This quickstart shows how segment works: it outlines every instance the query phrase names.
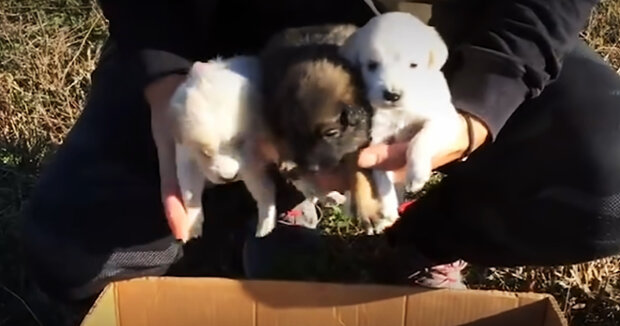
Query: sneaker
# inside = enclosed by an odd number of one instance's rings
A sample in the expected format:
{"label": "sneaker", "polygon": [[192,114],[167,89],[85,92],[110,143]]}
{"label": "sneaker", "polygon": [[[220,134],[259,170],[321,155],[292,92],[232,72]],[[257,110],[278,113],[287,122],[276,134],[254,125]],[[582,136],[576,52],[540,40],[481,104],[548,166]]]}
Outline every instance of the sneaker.
{"label": "sneaker", "polygon": [[278,223],[290,226],[300,226],[305,227],[311,229],[316,229],[318,222],[318,216],[317,209],[314,203],[309,200],[305,200],[292,209],[288,211],[281,214],[278,218]]}
{"label": "sneaker", "polygon": [[[457,260],[456,262],[423,268],[409,276],[415,284],[430,288],[467,289],[467,286],[464,284],[462,274],[463,269],[468,265],[464,260]],[[401,214],[415,202],[415,200],[411,200],[403,203],[399,208],[399,213]],[[417,257],[417,259],[426,262],[429,260],[422,257]]]}
{"label": "sneaker", "polygon": [[399,206],[398,211],[400,215],[402,215],[406,209],[414,204],[415,200],[414,198],[414,200],[410,200],[403,203]]}
{"label": "sneaker", "polygon": [[462,274],[463,269],[468,265],[464,260],[459,260],[449,264],[438,265],[418,271],[410,276],[414,283],[424,287],[433,288],[466,289],[468,287],[464,284]]}

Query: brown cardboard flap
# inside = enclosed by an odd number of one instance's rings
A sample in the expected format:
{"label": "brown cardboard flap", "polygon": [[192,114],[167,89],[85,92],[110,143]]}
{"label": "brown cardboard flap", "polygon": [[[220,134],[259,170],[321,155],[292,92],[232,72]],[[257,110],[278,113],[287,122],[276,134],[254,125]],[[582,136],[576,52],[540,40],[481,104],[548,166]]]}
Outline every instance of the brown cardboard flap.
{"label": "brown cardboard flap", "polygon": [[182,325],[186,326],[199,325],[219,325],[223,326],[232,325],[255,325],[256,307],[254,300],[242,291],[241,284],[232,280],[218,279],[209,279],[201,280],[190,278],[152,278],[148,280],[135,280],[119,283],[118,288],[118,303],[121,326],[163,326]]}
{"label": "brown cardboard flap", "polygon": [[459,325],[507,325],[558,326],[567,325],[550,296],[541,294],[519,294],[496,291],[466,290],[432,290],[415,287],[405,287],[373,285],[351,285],[324,283],[275,281],[244,281],[216,278],[198,278],[150,277],[114,283],[106,289],[82,325],[87,326],[158,326],[181,325],[185,326],[212,325],[224,326],[241,325],[261,326],[265,325],[292,326],[316,325],[321,326],[366,325],[387,326],[442,325],[446,326]]}
{"label": "brown cardboard flap", "polygon": [[81,325],[86,326],[121,326],[118,316],[116,292],[116,286],[113,282],[105,288],[99,296],[84,319]]}
{"label": "brown cardboard flap", "polygon": [[568,323],[563,312],[560,309],[560,308],[555,300],[548,300],[551,302],[547,306],[544,326],[568,325]]}

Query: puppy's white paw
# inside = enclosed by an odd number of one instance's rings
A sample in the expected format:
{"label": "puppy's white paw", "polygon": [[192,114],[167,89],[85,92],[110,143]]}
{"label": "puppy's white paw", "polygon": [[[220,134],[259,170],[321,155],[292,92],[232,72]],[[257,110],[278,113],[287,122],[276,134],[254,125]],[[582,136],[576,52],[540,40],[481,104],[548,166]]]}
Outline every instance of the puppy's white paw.
{"label": "puppy's white paw", "polygon": [[385,229],[393,225],[399,217],[398,212],[397,211],[395,215],[392,213],[389,215],[385,215],[381,213],[376,216],[372,218],[363,219],[362,227],[364,228],[366,235],[378,235],[384,232]]}
{"label": "puppy's white paw", "polygon": [[272,232],[275,228],[275,221],[269,220],[265,220],[263,221],[258,223],[257,228],[255,235],[256,237],[261,238],[266,236]]}
{"label": "puppy's white paw", "polygon": [[406,191],[410,193],[415,193],[419,191],[423,188],[426,183],[425,181],[418,179],[407,180]]}
{"label": "puppy's white paw", "polygon": [[190,222],[189,239],[196,238],[202,236],[204,216],[203,211],[201,207],[187,207],[187,214],[189,222]]}
{"label": "puppy's white paw", "polygon": [[379,220],[374,227],[374,230],[375,234],[381,234],[387,228],[393,225],[396,220],[392,220],[385,218],[380,220]]}
{"label": "puppy's white paw", "polygon": [[361,226],[363,230],[364,230],[366,235],[371,236],[376,234],[374,225],[371,219],[363,217],[358,217],[358,218],[361,222]]}
{"label": "puppy's white paw", "polygon": [[398,210],[398,206],[388,205],[384,205],[381,210],[381,214],[383,215],[383,218],[381,219],[379,224],[384,225],[380,228],[383,229],[390,226],[397,221],[397,220],[400,216]]}
{"label": "puppy's white paw", "polygon": [[347,200],[346,196],[336,191],[332,191],[326,195],[326,203],[332,205],[336,205],[336,206],[344,204]]}
{"label": "puppy's white paw", "polygon": [[397,211],[395,215],[384,215],[380,212],[378,212],[371,216],[359,216],[358,218],[362,223],[362,227],[367,235],[378,235],[382,233],[387,228],[394,224],[399,217]]}
{"label": "puppy's white paw", "polygon": [[275,205],[270,205],[263,209],[259,209],[259,216],[255,236],[260,238],[265,236],[272,232],[276,225],[276,215],[277,213]]}
{"label": "puppy's white paw", "polygon": [[431,171],[417,168],[409,168],[406,176],[405,189],[407,191],[413,193],[420,191],[430,179],[431,175]]}

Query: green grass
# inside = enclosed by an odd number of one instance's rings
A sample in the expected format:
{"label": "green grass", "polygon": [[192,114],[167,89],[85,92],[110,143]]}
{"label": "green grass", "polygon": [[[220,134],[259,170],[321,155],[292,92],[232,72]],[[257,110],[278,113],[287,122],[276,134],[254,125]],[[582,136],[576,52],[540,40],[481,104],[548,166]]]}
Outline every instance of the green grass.
{"label": "green grass", "polygon": [[[45,160],[61,143],[80,112],[90,84],[90,74],[96,65],[102,42],[107,35],[105,20],[92,2],[87,0],[0,0],[0,325],[37,325],[37,321],[28,310],[29,300],[25,293],[30,281],[23,268],[23,258],[20,252],[18,223],[21,210],[27,202],[34,183]],[[612,257],[585,264],[544,268],[525,267],[506,269],[487,269],[474,266],[468,269],[466,278],[471,288],[545,292],[554,295],[573,325],[614,325],[620,323],[620,258]],[[320,225],[327,238],[325,253],[311,265],[299,263],[295,272],[287,268],[288,276],[311,275],[313,279],[347,282],[370,282],[393,283],[397,274],[403,271],[402,262],[379,241],[360,236],[362,232],[353,220],[342,213],[338,207],[326,207]],[[620,3],[616,0],[604,0],[594,12],[583,37],[620,72]]]}

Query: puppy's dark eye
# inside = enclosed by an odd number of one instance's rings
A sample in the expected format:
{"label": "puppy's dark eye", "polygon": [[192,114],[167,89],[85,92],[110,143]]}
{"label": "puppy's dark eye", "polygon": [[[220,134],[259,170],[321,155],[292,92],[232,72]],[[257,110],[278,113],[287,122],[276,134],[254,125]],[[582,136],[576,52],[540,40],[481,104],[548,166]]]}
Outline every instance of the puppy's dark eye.
{"label": "puppy's dark eye", "polygon": [[378,63],[375,61],[369,61],[367,65],[367,69],[372,72],[376,70],[378,66]]}
{"label": "puppy's dark eye", "polygon": [[330,138],[339,136],[340,134],[340,130],[336,128],[330,128],[323,131],[323,136],[326,137]]}
{"label": "puppy's dark eye", "polygon": [[417,63],[410,63],[410,68],[415,68],[419,65]]}

